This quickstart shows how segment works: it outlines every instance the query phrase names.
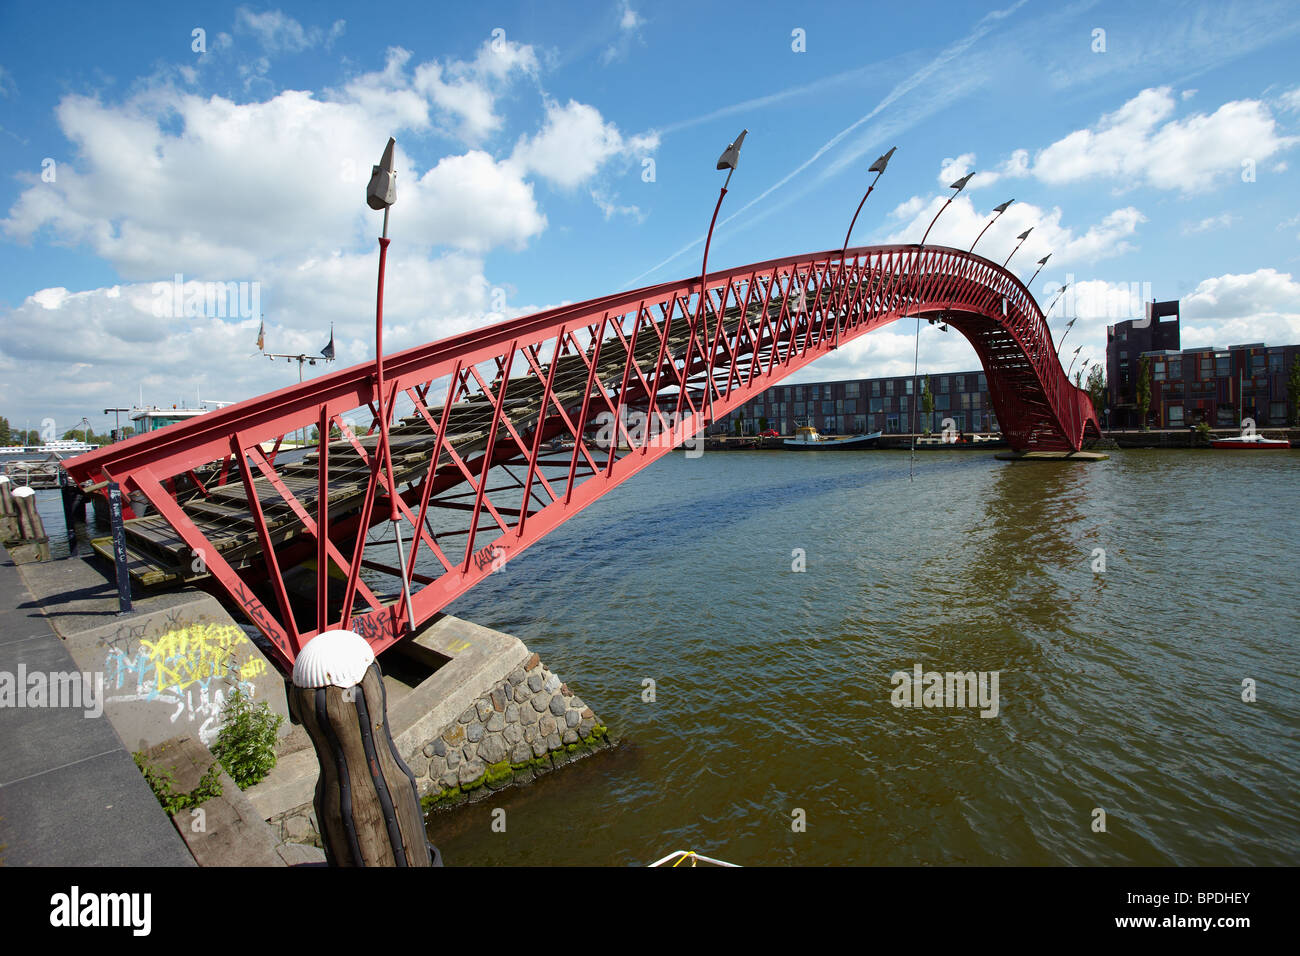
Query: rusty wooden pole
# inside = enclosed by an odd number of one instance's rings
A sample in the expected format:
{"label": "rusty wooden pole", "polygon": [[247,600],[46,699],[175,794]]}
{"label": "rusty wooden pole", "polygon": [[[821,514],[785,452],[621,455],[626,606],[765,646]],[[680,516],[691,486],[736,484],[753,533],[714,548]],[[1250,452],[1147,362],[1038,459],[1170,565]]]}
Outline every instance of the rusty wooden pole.
{"label": "rusty wooden pole", "polygon": [[367,642],[354,632],[336,630],[323,633],[309,641],[295,659],[289,706],[313,742],[320,766],[314,806],[327,862],[333,866],[441,866],[440,854],[427,840],[414,774],[402,760],[393,741],[386,712],[386,695],[379,666]]}

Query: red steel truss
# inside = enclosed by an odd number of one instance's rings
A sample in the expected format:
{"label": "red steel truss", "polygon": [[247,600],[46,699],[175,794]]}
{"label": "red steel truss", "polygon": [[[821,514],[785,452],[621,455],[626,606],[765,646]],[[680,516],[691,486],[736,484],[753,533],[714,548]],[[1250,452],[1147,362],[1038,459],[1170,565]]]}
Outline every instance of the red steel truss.
{"label": "red steel truss", "polygon": [[[969,338],[981,360],[998,420],[1015,450],[1076,450],[1100,429],[1088,395],[1068,382],[1039,305],[1019,279],[990,260],[951,248],[894,244],[784,258],[708,274],[701,310],[698,278],[670,282],[517,318],[384,357],[385,403],[379,407],[374,363],[356,365],[76,457],[63,465],[77,483],[118,481],[133,505],[126,526],[130,572],[142,581],[210,576],[267,637],[286,672],[304,643],[321,631],[345,626],[363,635],[378,653],[426,622],[460,595],[571,516],[721,417],[836,347],[903,317],[939,318]],[[389,444],[398,494],[389,500],[376,407],[392,410]],[[393,504],[410,547],[404,568],[395,567]],[[296,452],[286,444],[297,430],[332,436]],[[400,593],[403,570],[412,589],[412,621]],[[348,424],[369,422],[363,435]]]}

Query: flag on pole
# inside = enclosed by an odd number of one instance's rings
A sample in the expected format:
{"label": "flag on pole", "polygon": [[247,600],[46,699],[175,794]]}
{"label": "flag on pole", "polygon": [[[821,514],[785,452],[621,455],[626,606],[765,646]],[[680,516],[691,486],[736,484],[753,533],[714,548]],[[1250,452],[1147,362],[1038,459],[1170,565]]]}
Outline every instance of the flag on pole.
{"label": "flag on pole", "polygon": [[256,344],[259,351],[264,351],[264,335],[265,331],[264,324],[264,319],[262,319]]}

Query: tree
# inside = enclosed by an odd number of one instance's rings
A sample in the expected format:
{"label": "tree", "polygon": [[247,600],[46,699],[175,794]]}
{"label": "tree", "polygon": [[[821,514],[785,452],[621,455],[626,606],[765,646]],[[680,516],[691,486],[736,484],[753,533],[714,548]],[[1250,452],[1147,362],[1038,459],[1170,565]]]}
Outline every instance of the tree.
{"label": "tree", "polygon": [[[333,441],[342,438],[342,433],[340,429],[337,425],[331,425],[330,430],[330,440]],[[314,426],[311,431],[310,442],[315,443],[319,443],[319,426]]]}
{"label": "tree", "polygon": [[1293,363],[1289,376],[1287,385],[1289,412],[1288,424],[1295,425],[1300,424],[1300,357],[1297,357]]}
{"label": "tree", "polygon": [[1147,415],[1151,397],[1151,359],[1147,356],[1142,356],[1139,360],[1139,373],[1136,388],[1136,397],[1139,413],[1139,425],[1142,430],[1147,430]]}
{"label": "tree", "polygon": [[933,420],[934,406],[934,398],[931,389],[929,376],[927,376],[922,383],[921,405],[923,414],[923,423],[924,433],[928,436],[931,432],[931,425]]}
{"label": "tree", "polygon": [[1089,393],[1095,412],[1100,420],[1106,405],[1107,385],[1104,372],[1100,365],[1093,365],[1089,373],[1084,389]]}
{"label": "tree", "polygon": [[0,447],[11,444],[10,427],[8,419],[0,415]]}
{"label": "tree", "polygon": [[768,419],[765,417],[761,417],[759,423],[759,431],[763,432],[767,431],[769,426]]}

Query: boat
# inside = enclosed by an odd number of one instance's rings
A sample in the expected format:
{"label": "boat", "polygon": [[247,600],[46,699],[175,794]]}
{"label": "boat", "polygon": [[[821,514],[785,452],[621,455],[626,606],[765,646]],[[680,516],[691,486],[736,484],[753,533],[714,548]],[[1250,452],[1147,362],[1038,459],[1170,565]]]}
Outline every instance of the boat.
{"label": "boat", "polygon": [[1232,450],[1262,450],[1285,449],[1292,447],[1288,439],[1269,439],[1258,433],[1226,438],[1212,438],[1210,443],[1212,448]]}
{"label": "boat", "polygon": [[689,860],[689,867],[696,867],[701,862],[709,866],[713,866],[729,868],[739,868],[739,865],[706,856],[695,851],[678,850],[648,865],[650,867],[661,867],[671,864],[669,868],[676,868]]}
{"label": "boat", "polygon": [[783,447],[794,450],[839,450],[873,448],[882,436],[882,431],[842,438],[832,438],[820,435],[814,426],[807,424],[797,426],[795,437],[783,440]]}
{"label": "boat", "polygon": [[1007,443],[1006,438],[999,433],[959,433],[947,436],[942,434],[919,436],[915,439],[915,447],[919,450],[972,450],[976,448],[1004,447]]}

